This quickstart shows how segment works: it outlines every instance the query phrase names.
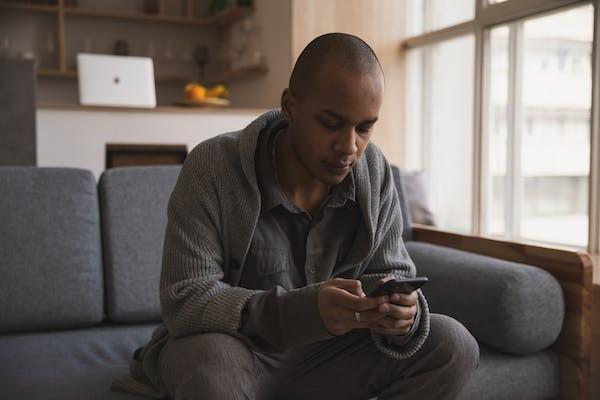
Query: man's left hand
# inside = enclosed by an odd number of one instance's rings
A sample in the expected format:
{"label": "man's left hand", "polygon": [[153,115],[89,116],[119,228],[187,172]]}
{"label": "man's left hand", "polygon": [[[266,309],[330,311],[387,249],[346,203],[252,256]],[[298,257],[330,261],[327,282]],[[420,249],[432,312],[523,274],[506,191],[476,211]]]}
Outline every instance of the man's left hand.
{"label": "man's left hand", "polygon": [[[406,335],[410,330],[414,321],[417,311],[418,293],[415,291],[410,294],[393,293],[390,297],[390,302],[378,305],[378,310],[386,316],[372,323],[370,328],[379,333],[393,335]],[[382,283],[393,278],[388,276],[379,282]]]}

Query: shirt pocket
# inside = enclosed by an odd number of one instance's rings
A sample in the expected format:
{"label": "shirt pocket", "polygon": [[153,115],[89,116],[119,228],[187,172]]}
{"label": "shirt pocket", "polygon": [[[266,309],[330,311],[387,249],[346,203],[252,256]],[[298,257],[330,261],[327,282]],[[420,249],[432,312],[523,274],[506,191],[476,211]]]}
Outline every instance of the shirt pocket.
{"label": "shirt pocket", "polygon": [[256,289],[262,289],[267,290],[275,286],[280,285],[287,289],[291,289],[292,284],[290,274],[291,265],[289,248],[279,248],[257,247],[252,246],[249,251],[246,261],[242,281],[246,287]]}
{"label": "shirt pocket", "polygon": [[288,271],[289,265],[289,250],[285,248],[256,248],[250,249],[250,254],[252,254],[256,261],[256,273],[259,275],[268,275]]}

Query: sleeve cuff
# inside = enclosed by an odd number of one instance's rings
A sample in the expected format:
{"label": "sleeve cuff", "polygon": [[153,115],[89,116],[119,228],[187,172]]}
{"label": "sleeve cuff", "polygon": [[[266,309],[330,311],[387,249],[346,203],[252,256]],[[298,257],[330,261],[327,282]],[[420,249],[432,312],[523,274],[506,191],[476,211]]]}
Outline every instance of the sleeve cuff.
{"label": "sleeve cuff", "polygon": [[412,337],[417,329],[419,325],[421,312],[419,302],[417,302],[417,312],[413,323],[410,330],[406,334],[402,335],[397,335],[385,334],[383,335],[387,343],[398,346],[406,344]]}
{"label": "sleeve cuff", "polygon": [[420,313],[417,324],[417,318],[415,318],[415,323],[413,324],[414,332],[402,336],[386,335],[371,330],[371,335],[377,348],[384,354],[391,358],[398,359],[404,359],[409,358],[419,350],[429,335],[430,327],[430,319],[428,305],[424,296],[419,289],[419,306],[418,310]]}

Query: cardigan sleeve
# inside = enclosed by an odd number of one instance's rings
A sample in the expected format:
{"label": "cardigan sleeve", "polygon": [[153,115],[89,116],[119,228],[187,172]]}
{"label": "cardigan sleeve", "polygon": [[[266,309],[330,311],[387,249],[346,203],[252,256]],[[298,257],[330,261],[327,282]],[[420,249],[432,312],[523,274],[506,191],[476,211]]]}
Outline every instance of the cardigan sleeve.
{"label": "cardigan sleeve", "polygon": [[[402,238],[402,217],[398,198],[392,178],[391,166],[385,161],[385,171],[381,191],[381,200],[378,231],[376,247],[370,257],[365,261],[366,266],[359,279],[366,294],[377,286],[380,279],[390,275],[400,278],[410,278],[416,276],[416,266],[409,256]],[[406,335],[392,335],[379,333],[371,329],[371,335],[378,349],[391,358],[402,359],[409,358],[419,350],[428,336],[430,328],[430,318],[428,304],[420,288],[418,292],[418,313],[411,329]]]}

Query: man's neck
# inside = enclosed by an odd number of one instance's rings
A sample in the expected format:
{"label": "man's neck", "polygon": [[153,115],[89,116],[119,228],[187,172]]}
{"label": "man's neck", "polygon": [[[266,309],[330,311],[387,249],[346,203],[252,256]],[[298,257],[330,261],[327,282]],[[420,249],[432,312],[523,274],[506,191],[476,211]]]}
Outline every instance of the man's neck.
{"label": "man's neck", "polygon": [[[294,204],[306,210],[312,215],[318,210],[331,189],[332,186],[326,185],[312,177],[306,169],[300,162],[290,142],[290,137],[289,132],[285,131],[280,133],[278,138],[275,142],[276,147],[275,152],[275,165],[273,166],[276,171],[278,182],[282,190],[288,199]],[[269,146],[271,154],[273,142],[271,142]]]}

